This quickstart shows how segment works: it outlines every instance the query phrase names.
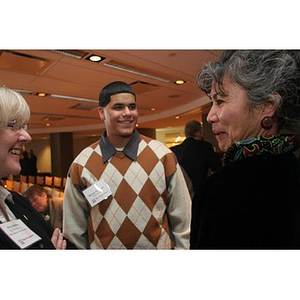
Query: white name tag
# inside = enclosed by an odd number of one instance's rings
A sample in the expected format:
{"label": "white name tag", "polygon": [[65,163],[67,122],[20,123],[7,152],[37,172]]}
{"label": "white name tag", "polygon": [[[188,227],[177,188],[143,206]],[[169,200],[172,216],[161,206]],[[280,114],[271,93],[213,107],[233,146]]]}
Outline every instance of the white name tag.
{"label": "white name tag", "polygon": [[0,228],[22,249],[26,248],[31,245],[40,240],[41,240],[41,237],[40,237],[29,228],[19,219],[15,220],[14,220],[0,224]]}
{"label": "white name tag", "polygon": [[83,193],[88,201],[92,207],[96,205],[102,201],[108,198],[112,193],[109,186],[107,185],[105,181],[101,179],[88,188],[83,191]]}

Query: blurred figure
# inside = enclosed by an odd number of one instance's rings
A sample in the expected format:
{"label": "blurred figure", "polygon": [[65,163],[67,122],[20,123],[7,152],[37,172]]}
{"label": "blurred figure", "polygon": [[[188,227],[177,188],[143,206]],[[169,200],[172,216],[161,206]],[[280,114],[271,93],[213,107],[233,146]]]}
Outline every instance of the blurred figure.
{"label": "blurred figure", "polygon": [[32,149],[30,149],[29,152],[29,175],[36,176],[37,174],[37,157],[34,153]]}
{"label": "blurred figure", "polygon": [[23,196],[27,197],[34,208],[42,215],[45,220],[51,224],[53,228],[58,228],[62,229],[63,211],[63,198],[57,197],[52,198],[42,186],[36,184],[29,187],[23,194]]}
{"label": "blurred figure", "polygon": [[20,160],[21,169],[20,174],[23,175],[28,176],[30,172],[30,161],[28,152],[25,149],[22,153],[22,158]]}
{"label": "blurred figure", "polygon": [[212,144],[208,142],[203,139],[202,127],[200,122],[196,120],[192,120],[187,122],[185,126],[185,133],[186,139],[179,145],[174,146],[170,148],[175,154],[177,158],[179,163],[184,169],[188,175],[192,183],[194,193],[198,188],[201,183],[202,184],[209,174],[209,170],[214,171],[218,170],[221,166],[221,161],[214,151]]}

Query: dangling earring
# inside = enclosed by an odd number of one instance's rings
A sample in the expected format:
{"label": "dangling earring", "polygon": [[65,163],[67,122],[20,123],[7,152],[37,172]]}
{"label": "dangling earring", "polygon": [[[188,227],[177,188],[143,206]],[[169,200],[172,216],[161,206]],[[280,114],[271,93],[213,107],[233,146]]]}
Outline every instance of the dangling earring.
{"label": "dangling earring", "polygon": [[272,128],[273,124],[273,119],[270,117],[264,117],[261,122],[261,124],[262,128],[267,129],[267,130]]}

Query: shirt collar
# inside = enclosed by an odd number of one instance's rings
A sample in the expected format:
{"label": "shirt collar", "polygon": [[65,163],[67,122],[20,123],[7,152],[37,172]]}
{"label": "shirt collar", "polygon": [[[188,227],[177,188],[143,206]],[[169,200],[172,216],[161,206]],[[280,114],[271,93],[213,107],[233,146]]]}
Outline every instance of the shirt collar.
{"label": "shirt collar", "polygon": [[4,202],[6,199],[12,203],[14,203],[12,196],[12,195],[9,191],[4,188],[5,187],[0,186],[0,201],[4,203]]}
{"label": "shirt collar", "polygon": [[[136,160],[137,157],[138,147],[140,139],[140,135],[137,130],[134,130],[133,134],[131,138],[124,148],[123,151],[127,156],[133,160]],[[107,133],[105,132],[104,132],[100,139],[99,144],[101,149],[103,160],[104,163],[114,155],[117,151],[114,146],[110,143],[107,137]]]}

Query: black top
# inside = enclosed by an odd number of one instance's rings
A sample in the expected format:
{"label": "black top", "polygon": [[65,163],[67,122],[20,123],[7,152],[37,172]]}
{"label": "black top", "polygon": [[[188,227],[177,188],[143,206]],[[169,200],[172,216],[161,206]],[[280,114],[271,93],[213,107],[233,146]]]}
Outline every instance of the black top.
{"label": "black top", "polygon": [[292,152],[283,154],[256,156],[243,159],[225,166],[208,178],[206,184],[199,188],[193,200],[193,206],[191,236],[191,249],[300,249],[300,163]]}
{"label": "black top", "polygon": [[209,168],[213,171],[218,170],[221,166],[221,161],[215,153],[213,147],[209,142],[201,140],[196,140],[191,137],[185,139],[181,144],[170,148],[175,154],[179,163],[184,169],[188,175],[192,182],[194,193],[198,187],[206,178],[208,174]]}
{"label": "black top", "polygon": [[[55,249],[51,241],[51,237],[53,232],[53,229],[43,218],[31,205],[28,199],[22,196],[15,192],[10,191],[12,195],[14,203],[9,202],[11,201],[6,201],[6,203],[17,219],[21,219],[29,228],[43,239],[25,249]],[[0,249],[20,249],[4,232],[0,229]]]}

